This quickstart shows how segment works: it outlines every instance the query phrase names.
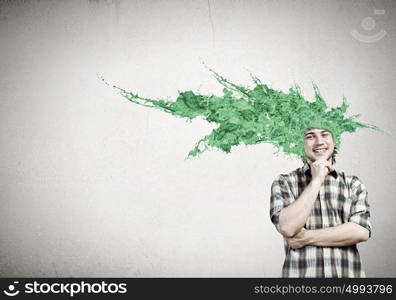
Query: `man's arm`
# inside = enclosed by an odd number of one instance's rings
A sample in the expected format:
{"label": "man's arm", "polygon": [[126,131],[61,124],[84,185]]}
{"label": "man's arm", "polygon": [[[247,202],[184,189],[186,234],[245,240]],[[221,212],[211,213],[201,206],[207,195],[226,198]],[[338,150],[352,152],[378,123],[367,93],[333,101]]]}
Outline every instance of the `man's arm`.
{"label": "man's arm", "polygon": [[310,164],[312,179],[311,181],[298,198],[288,206],[282,209],[279,215],[279,225],[281,234],[286,238],[290,238],[296,235],[303,227],[306,223],[307,219],[311,213],[312,207],[315,201],[326,176],[333,167],[330,162],[323,160],[319,160]]}
{"label": "man's arm", "polygon": [[320,189],[321,183],[319,180],[311,180],[299,197],[293,202],[288,206],[284,208],[280,211],[279,218],[280,231],[282,235],[286,238],[290,238],[296,235],[301,229],[305,224],[311,212],[314,203],[316,199]]}
{"label": "man's arm", "polygon": [[296,249],[301,248],[308,245],[314,246],[333,247],[340,247],[353,245],[362,242],[369,240],[369,231],[364,227],[353,222],[348,222],[343,224],[332,227],[314,230],[307,230],[303,229],[299,232],[293,237],[287,239],[288,243],[291,248]]}

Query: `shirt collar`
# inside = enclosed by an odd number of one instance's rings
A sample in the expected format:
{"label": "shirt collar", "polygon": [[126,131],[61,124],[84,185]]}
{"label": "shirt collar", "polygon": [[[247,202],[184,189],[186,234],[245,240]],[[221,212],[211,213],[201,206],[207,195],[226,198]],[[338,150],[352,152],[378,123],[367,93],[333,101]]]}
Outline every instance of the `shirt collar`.
{"label": "shirt collar", "polygon": [[[311,174],[309,164],[306,162],[304,162],[304,164],[302,168],[304,173],[307,174]],[[336,180],[338,176],[338,174],[336,170],[335,169],[334,171],[332,171],[328,174],[332,175]]]}

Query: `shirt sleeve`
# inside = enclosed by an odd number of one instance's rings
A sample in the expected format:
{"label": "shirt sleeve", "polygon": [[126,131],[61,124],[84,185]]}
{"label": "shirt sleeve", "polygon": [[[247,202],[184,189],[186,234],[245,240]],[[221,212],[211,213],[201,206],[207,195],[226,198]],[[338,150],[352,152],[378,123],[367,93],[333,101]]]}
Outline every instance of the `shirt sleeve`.
{"label": "shirt sleeve", "polygon": [[370,218],[370,207],[368,201],[368,193],[363,183],[354,175],[351,182],[351,187],[352,193],[351,198],[352,202],[350,216],[348,220],[349,222],[353,222],[366,228],[369,232],[369,236],[371,237],[372,229]]}
{"label": "shirt sleeve", "polygon": [[273,181],[271,188],[270,209],[270,217],[272,222],[275,226],[278,232],[280,232],[279,219],[279,214],[282,209],[290,204],[295,198],[293,194],[290,189],[287,179],[284,176],[280,175]]}

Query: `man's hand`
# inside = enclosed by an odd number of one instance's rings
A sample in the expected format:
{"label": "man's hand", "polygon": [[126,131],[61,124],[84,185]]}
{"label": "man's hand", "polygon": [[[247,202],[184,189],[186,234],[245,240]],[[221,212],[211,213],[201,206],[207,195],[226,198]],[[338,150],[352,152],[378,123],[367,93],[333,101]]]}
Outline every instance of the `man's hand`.
{"label": "man's hand", "polygon": [[288,238],[287,241],[289,246],[294,249],[298,249],[304,247],[308,244],[309,240],[308,241],[307,230],[304,228],[302,228],[298,233],[291,238]]}
{"label": "man's hand", "polygon": [[320,159],[313,162],[309,161],[308,162],[310,166],[312,178],[312,180],[316,180],[320,181],[321,185],[324,182],[325,178],[328,174],[330,172],[334,170],[334,168],[330,161],[324,159]]}

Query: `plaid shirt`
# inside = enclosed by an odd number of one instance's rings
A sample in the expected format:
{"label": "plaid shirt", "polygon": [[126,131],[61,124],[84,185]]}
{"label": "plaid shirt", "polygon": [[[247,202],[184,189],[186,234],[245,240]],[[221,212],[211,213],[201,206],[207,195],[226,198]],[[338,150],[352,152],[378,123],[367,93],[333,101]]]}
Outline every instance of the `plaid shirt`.
{"label": "plaid shirt", "polygon": [[[333,171],[326,177],[304,227],[309,230],[331,227],[348,222],[354,222],[368,229],[371,237],[371,228],[369,207],[366,188],[356,176],[346,176],[344,172]],[[341,247],[330,247],[308,246],[297,249],[293,249],[288,246],[286,238],[284,239],[285,247],[285,259],[282,271],[282,277],[365,277],[358,250],[356,245]],[[311,180],[310,167],[305,163],[303,167],[285,175],[279,175],[272,184],[271,191],[270,218],[279,232],[279,214],[282,209],[297,199]]]}

